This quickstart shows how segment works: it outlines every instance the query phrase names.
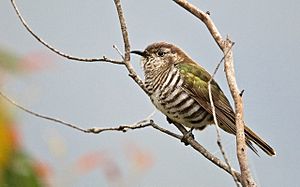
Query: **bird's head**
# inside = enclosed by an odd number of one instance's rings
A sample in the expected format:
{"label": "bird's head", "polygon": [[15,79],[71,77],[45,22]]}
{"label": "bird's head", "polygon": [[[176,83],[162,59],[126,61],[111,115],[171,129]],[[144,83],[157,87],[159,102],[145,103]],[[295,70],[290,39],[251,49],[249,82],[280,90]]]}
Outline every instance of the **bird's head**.
{"label": "bird's head", "polygon": [[131,51],[131,53],[136,54],[142,56],[142,64],[145,72],[150,71],[154,72],[162,70],[178,63],[182,62],[187,56],[181,49],[172,44],[171,44],[164,42],[157,42],[159,43],[154,43],[147,46],[145,50],[141,51],[137,50]]}

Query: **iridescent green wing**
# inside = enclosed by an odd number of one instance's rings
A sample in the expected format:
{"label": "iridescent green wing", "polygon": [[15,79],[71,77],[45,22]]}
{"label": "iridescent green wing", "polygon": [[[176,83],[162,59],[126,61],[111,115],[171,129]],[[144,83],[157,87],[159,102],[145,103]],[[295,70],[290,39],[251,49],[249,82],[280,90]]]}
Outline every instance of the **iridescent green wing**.
{"label": "iridescent green wing", "polygon": [[[184,80],[183,89],[188,93],[208,112],[212,114],[211,104],[210,104],[208,88],[208,81],[210,80],[211,76],[205,69],[201,67],[197,64],[193,62],[185,63],[184,61],[176,65],[180,72],[181,76]],[[219,126],[227,132],[232,134],[236,134],[235,115],[233,110],[228,100],[216,82],[212,79],[211,85],[212,95],[215,107],[215,110]],[[253,134],[248,127],[245,127],[246,138],[246,143],[257,155],[257,151],[256,149],[248,139],[258,142],[256,137],[253,138]],[[261,148],[261,143],[257,143]],[[264,146],[262,149],[265,150]],[[271,150],[273,148],[268,148]],[[262,143],[263,144],[267,143]]]}
{"label": "iridescent green wing", "polygon": [[[193,97],[206,111],[212,114],[211,103],[210,105],[208,86],[208,81],[210,80],[211,76],[206,70],[195,63],[185,63],[184,61],[176,65],[179,70],[180,74],[184,81],[183,89]],[[235,133],[235,115],[231,106],[228,100],[216,82],[212,79],[211,85],[212,95],[215,107],[216,115],[218,120],[220,124],[224,130],[230,133]]]}

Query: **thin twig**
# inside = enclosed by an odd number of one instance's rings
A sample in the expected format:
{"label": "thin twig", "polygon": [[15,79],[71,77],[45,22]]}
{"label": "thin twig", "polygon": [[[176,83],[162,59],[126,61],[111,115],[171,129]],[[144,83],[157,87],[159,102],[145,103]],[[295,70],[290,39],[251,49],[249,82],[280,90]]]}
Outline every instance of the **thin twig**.
{"label": "thin twig", "polygon": [[234,69],[233,64],[233,53],[231,48],[233,44],[227,37],[225,44],[224,51],[224,53],[228,53],[225,57],[225,72],[227,80],[235,105],[235,111],[236,129],[237,155],[239,163],[242,176],[242,182],[243,186],[248,187],[255,187],[257,186],[251,174],[247,156],[247,151],[245,141],[244,125],[243,114],[243,103],[241,95],[240,97],[240,92],[237,86]]}
{"label": "thin twig", "polygon": [[[147,118],[152,118],[150,117],[154,114],[152,112],[146,119],[142,120],[130,125],[122,125],[115,127],[99,128],[97,127],[86,129],[81,128],[74,124],[66,122],[62,120],[44,115],[42,115],[36,112],[34,112],[20,105],[19,104],[8,97],[0,91],[0,96],[6,100],[14,106],[15,106],[26,113],[40,118],[58,123],[63,125],[80,131],[86,133],[90,133],[97,134],[108,131],[114,131],[127,132],[130,128],[130,130],[141,129],[150,126],[159,131],[166,134],[179,140],[182,140],[183,136],[179,135],[161,127],[159,125],[155,124],[153,120]],[[195,140],[192,138],[188,138],[187,141],[189,145],[190,145],[201,154],[212,162],[219,167],[223,169],[227,172],[230,173],[230,171],[226,163],[225,163],[213,155]],[[178,127],[182,133],[187,133],[186,129],[182,126],[180,127],[176,125],[177,129]],[[238,180],[240,180],[240,175],[237,171],[233,170],[231,171],[235,173],[236,177],[237,175]]]}
{"label": "thin twig", "polygon": [[222,51],[223,49],[224,43],[222,37],[214,23],[211,19],[209,14],[197,8],[197,7],[185,0],[173,0],[173,1],[186,10],[202,21],[206,26],[220,48]]}
{"label": "thin twig", "polygon": [[[150,126],[159,131],[166,134],[179,140],[182,140],[183,136],[179,135],[161,127],[159,125],[155,124],[153,120],[150,119],[154,113],[155,112],[152,113],[145,119],[130,125],[121,125],[117,127],[98,128],[98,127],[91,128],[85,129],[81,128],[74,124],[63,121],[56,118],[47,116],[48,115],[43,115],[28,109],[20,105],[16,102],[8,97],[3,93],[0,90],[0,95],[6,100],[10,103],[26,113],[27,113],[36,117],[40,118],[61,124],[65,126],[70,127],[76,130],[78,130],[85,133],[90,133],[97,134],[108,131],[117,131],[126,132],[130,129],[131,130],[144,128]],[[187,139],[188,144],[190,145],[196,150],[209,160],[219,167],[223,169],[229,173],[234,172],[235,176],[237,176],[238,180],[240,180],[240,175],[237,171],[233,170],[230,171],[230,170],[226,163],[223,162],[208,151],[194,139]],[[177,124],[176,127],[179,128],[182,133],[187,133],[187,132],[183,126],[179,124],[179,127]]]}
{"label": "thin twig", "polygon": [[[196,150],[200,153],[206,158],[219,167],[223,169],[231,175],[233,174],[239,182],[241,181],[241,177],[240,173],[235,170],[234,169],[229,167],[227,163],[224,162],[212,154],[207,150],[200,144],[191,136],[185,139],[185,140],[188,145],[190,145]],[[187,134],[188,132],[185,128],[185,127],[180,124],[176,123],[173,123],[178,129],[183,134]]]}
{"label": "thin twig", "polygon": [[[125,57],[124,62],[129,72],[129,74],[142,89],[149,95],[148,91],[147,90],[144,85],[144,84],[141,80],[137,75],[134,70],[130,62],[130,47],[129,42],[127,29],[125,20],[122,9],[121,5],[120,0],[114,0],[117,10],[119,18],[121,28],[122,32],[123,39],[125,48]],[[201,145],[197,143],[196,145],[198,145],[197,147],[199,148],[199,146],[203,149],[198,149],[198,151],[202,151],[200,153],[209,159],[220,167],[219,162],[214,162],[213,160],[220,160],[212,155],[205,149]],[[227,172],[230,172],[230,169],[227,167],[226,166]],[[209,155],[213,157],[208,157],[204,155]],[[180,126],[176,127],[179,128],[180,128]],[[194,144],[195,146],[195,141]]]}
{"label": "thin twig", "polygon": [[149,120],[143,120],[141,121],[140,121],[130,125],[121,125],[117,127],[110,127],[102,128],[96,127],[87,129],[87,132],[97,134],[107,131],[117,131],[128,132],[126,131],[131,130],[138,129],[146,127],[151,126],[151,124]]}
{"label": "thin twig", "polygon": [[224,40],[208,14],[202,11],[195,6],[190,3],[186,0],[172,0],[176,3],[182,7],[201,20],[206,26],[214,39],[222,51],[225,57],[225,62],[224,64],[225,68],[225,72],[228,84],[233,98],[235,103],[236,115],[235,115],[237,131],[236,133],[237,151],[237,155],[241,171],[242,181],[241,181],[243,186],[248,186],[255,187],[256,184],[251,174],[247,159],[245,139],[244,129],[243,114],[243,106],[242,99],[239,95],[239,90],[238,90],[234,73],[232,49],[231,48],[232,42],[228,39]]}
{"label": "thin twig", "polygon": [[119,61],[107,58],[108,57],[103,56],[103,58],[84,58],[78,57],[63,53],[46,42],[34,32],[26,22],[19,11],[15,2],[15,0],[11,0],[11,2],[16,13],[23,25],[32,36],[42,44],[49,49],[55,53],[59,55],[68,59],[73,60],[84,62],[107,62],[120,65],[124,65],[123,61]]}
{"label": "thin twig", "polygon": [[[208,80],[208,84],[209,98],[212,110],[213,118],[215,125],[216,132],[217,134],[217,144],[226,163],[229,169],[232,176],[237,187],[241,186],[240,185],[238,182],[237,178],[232,170],[232,168],[230,164],[229,160],[227,157],[224,149],[221,142],[221,138],[219,126],[217,118],[214,104],[213,99],[211,87],[211,82],[214,78],[214,77],[217,72],[227,53],[221,58],[221,59],[217,65],[209,81]],[[233,46],[232,44],[231,48]]]}
{"label": "thin twig", "polygon": [[[214,70],[213,74],[212,74],[210,79],[208,83],[210,84],[211,82],[214,78],[214,77],[216,74],[220,66],[225,59],[226,55],[227,56],[229,52],[228,50],[222,57],[220,61],[218,63],[215,69]],[[233,42],[231,47],[230,49],[231,51],[231,49],[235,43]]]}
{"label": "thin twig", "polygon": [[100,127],[102,128],[96,127],[92,128],[84,129],[72,123],[66,122],[62,120],[35,112],[24,107],[18,104],[18,103],[11,99],[7,96],[1,91],[0,92],[0,96],[6,100],[8,102],[14,106],[27,113],[36,117],[44,119],[50,121],[55,122],[64,126],[70,127],[76,130],[86,133],[90,133],[97,134],[108,131],[116,131],[127,132],[128,130],[132,130],[139,129],[151,126],[152,127],[170,136],[178,139],[182,139],[182,136],[176,134],[168,130],[163,128],[156,124],[154,122],[151,118],[154,115],[155,111],[153,112],[149,115],[143,120],[137,122],[130,125],[122,125],[115,127]]}
{"label": "thin twig", "polygon": [[121,30],[124,44],[125,58],[124,62],[127,69],[129,73],[129,75],[143,90],[148,96],[149,94],[143,82],[139,76],[136,73],[133,67],[130,62],[130,49],[129,38],[126,24],[123,12],[121,5],[120,0],[114,0],[114,1],[117,11],[119,19]]}
{"label": "thin twig", "polygon": [[116,45],[113,45],[113,47],[121,57],[123,60],[124,61],[125,61],[125,57],[123,56],[121,52]]}
{"label": "thin twig", "polygon": [[137,122],[130,125],[121,125],[117,127],[107,127],[101,128],[97,127],[85,129],[80,127],[77,125],[72,123],[66,122],[57,118],[51,117],[47,115],[43,115],[41,114],[28,109],[22,106],[7,96],[1,91],[0,92],[0,96],[6,100],[8,102],[19,109],[27,113],[36,117],[44,119],[50,121],[55,122],[64,126],[70,127],[76,130],[86,133],[91,133],[98,134],[102,132],[109,131],[116,131],[127,132],[130,128],[130,130],[139,129],[146,127],[151,126],[155,129],[156,129],[162,132],[178,139],[182,139],[182,136],[176,134],[155,124],[151,118],[154,114],[155,111],[153,112],[149,115],[143,120]]}
{"label": "thin twig", "polygon": [[[124,45],[124,61],[116,61],[108,59],[106,57],[95,59],[85,59],[71,56],[63,53],[59,51],[45,42],[33,32],[22,17],[18,10],[14,0],[11,0],[14,8],[18,16],[22,23],[29,32],[40,42],[48,48],[59,55],[69,59],[88,62],[98,61],[102,61],[109,62],[117,64],[125,64],[131,78],[144,90],[146,94],[150,95],[149,94],[143,82],[135,72],[130,62],[130,48],[127,29],[124,16],[121,5],[120,0],[114,0],[116,7],[119,19]],[[178,135],[172,132],[157,125],[151,120],[143,120],[132,125],[122,125],[118,127],[100,128],[82,129],[73,124],[64,122],[64,121],[53,118],[33,112],[19,105],[14,102],[10,102],[20,109],[32,115],[62,124],[80,131],[88,133],[99,133],[105,131],[126,131],[129,129],[137,129],[150,126],[160,131],[173,137],[181,140],[183,136]],[[222,161],[213,155],[209,152],[195,140],[191,137],[186,140],[191,146],[205,157],[215,164],[219,167],[230,173],[230,169],[228,168],[227,164]],[[213,25],[207,26],[209,30],[214,37],[219,46],[222,47],[222,38],[213,23],[208,16],[202,17],[203,21],[206,25],[211,24]],[[236,170],[232,170],[240,182],[241,176]],[[182,126],[182,129],[179,125],[177,128],[180,128],[182,133],[186,133],[186,129]],[[179,4],[186,1],[174,1]],[[190,7],[184,7],[188,10]],[[1,93],[2,97],[4,95]]]}
{"label": "thin twig", "polygon": [[0,90],[0,95],[7,101],[18,108],[25,112],[37,117],[45,119],[51,121],[61,124],[66,125],[64,126],[70,127],[77,130],[84,132],[88,132],[88,131],[82,128],[78,127],[78,126],[71,123],[66,122],[62,120],[44,115],[34,112],[18,104],[18,103],[11,99],[2,92]]}
{"label": "thin twig", "polygon": [[130,125],[121,125],[117,127],[112,127],[102,128],[96,127],[88,129],[87,128],[87,132],[95,133],[96,134],[106,131],[119,131],[126,132],[130,129],[131,130],[138,129],[150,126],[153,126],[154,122],[151,119],[152,116],[154,115],[155,111],[154,111],[145,118],[145,119]]}

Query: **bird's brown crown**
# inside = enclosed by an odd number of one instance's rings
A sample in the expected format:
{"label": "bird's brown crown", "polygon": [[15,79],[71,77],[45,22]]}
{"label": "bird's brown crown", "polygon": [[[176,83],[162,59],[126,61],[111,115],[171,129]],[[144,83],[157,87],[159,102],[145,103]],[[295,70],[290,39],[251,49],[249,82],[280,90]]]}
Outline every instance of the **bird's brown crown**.
{"label": "bird's brown crown", "polygon": [[176,54],[180,57],[187,57],[187,56],[184,51],[183,51],[179,48],[172,44],[165,42],[159,42],[151,44],[150,45],[146,47],[145,51],[146,53],[150,53],[151,54],[156,53],[160,50],[165,49],[169,49],[171,53]]}

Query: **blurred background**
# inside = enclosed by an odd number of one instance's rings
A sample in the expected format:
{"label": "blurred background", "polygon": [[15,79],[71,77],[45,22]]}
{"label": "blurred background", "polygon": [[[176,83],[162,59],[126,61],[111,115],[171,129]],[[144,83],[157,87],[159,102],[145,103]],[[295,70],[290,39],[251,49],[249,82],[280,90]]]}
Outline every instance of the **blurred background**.
{"label": "blurred background", "polygon": [[[232,178],[189,147],[151,128],[131,131],[126,133],[110,132],[97,135],[83,133],[24,113],[0,98],[0,186],[177,186],[206,186],[217,187],[234,185]],[[239,88],[244,89],[245,119],[248,125],[270,143],[277,150],[277,157],[271,158],[261,152],[259,158],[249,150],[249,160],[257,183],[261,186],[297,186],[294,180],[300,177],[299,170],[300,145],[297,143],[300,130],[298,105],[300,100],[299,73],[300,27],[299,16],[300,3],[296,0],[280,1],[216,1],[202,2],[194,0],[190,1],[204,11],[209,10],[214,21],[223,36],[229,35],[236,43],[234,47],[235,67]],[[122,66],[105,63],[90,63],[74,62],[58,56],[44,47],[31,36],[20,23],[9,1],[0,0],[0,89],[18,103],[36,112],[61,119],[78,125],[83,128],[117,126],[121,124],[131,124],[144,118],[154,111],[151,102],[141,90],[127,75],[126,69]],[[34,32],[56,48],[66,53],[82,57],[107,57],[117,59],[121,58],[111,46],[115,45],[123,49],[121,34],[113,1],[98,1],[94,0],[80,1],[68,0],[36,1],[16,1],[21,13]],[[202,23],[171,1],[140,1],[124,0],[122,3],[126,18],[132,49],[143,49],[152,42],[165,41],[178,45],[211,73],[223,55]],[[216,143],[216,136],[214,127],[208,127],[203,131],[194,133],[197,140],[217,156],[221,156]],[[222,133],[222,140],[233,166],[238,169],[235,153],[235,141],[233,136]],[[215,77],[226,94],[230,96],[222,68]],[[163,127],[176,131],[172,126],[168,124],[162,114],[156,112],[154,120]],[[133,56],[131,62],[142,77],[139,57]]]}

